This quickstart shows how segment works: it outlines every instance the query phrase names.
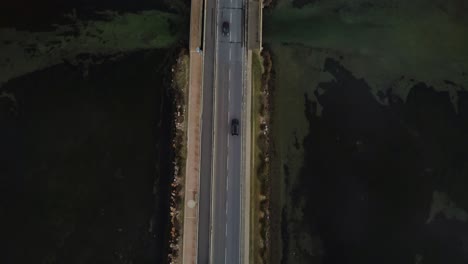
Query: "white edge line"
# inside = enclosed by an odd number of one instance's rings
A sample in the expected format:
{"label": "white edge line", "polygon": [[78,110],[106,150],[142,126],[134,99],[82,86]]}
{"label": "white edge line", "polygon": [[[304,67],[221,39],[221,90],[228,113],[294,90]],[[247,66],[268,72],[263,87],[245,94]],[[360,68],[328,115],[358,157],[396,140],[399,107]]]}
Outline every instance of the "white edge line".
{"label": "white edge line", "polygon": [[[213,112],[214,110],[213,119],[212,142],[212,146],[211,167],[212,165],[211,177],[210,214],[210,228],[209,255],[210,263],[214,262],[213,261],[214,255],[214,246],[212,242],[214,237],[213,226],[214,226],[213,221],[215,217],[214,214],[214,209],[215,205],[213,201],[215,190],[215,164],[214,159],[216,152],[216,138],[215,127],[217,115],[216,107],[217,83],[217,70],[218,48],[218,28],[217,26],[219,13],[218,6],[218,0],[216,0],[214,5],[215,13],[215,29],[214,33],[215,37],[214,49],[215,47],[214,56],[214,65],[213,69],[214,73],[213,88]],[[208,0],[205,0],[205,4]]]}

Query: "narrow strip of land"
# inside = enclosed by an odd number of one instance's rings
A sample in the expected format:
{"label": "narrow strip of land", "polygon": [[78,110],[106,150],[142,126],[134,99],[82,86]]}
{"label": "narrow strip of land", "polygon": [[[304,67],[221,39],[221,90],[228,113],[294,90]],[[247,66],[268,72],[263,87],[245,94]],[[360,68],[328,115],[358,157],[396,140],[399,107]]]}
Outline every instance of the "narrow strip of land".
{"label": "narrow strip of land", "polygon": [[[183,263],[249,263],[250,215],[250,161],[250,138],[251,106],[249,81],[247,74],[250,70],[247,49],[253,47],[258,47],[260,42],[257,17],[248,23],[250,15],[259,16],[260,1],[254,0],[192,0],[190,36],[190,78],[188,110],[187,160],[183,240]],[[229,129],[231,119],[240,119],[241,131],[239,136],[231,135]],[[228,22],[230,26],[228,34],[222,34],[221,24]],[[253,25],[253,33],[247,30],[247,25]],[[248,12],[248,7],[253,4],[253,12]],[[248,44],[249,36],[255,36]]]}
{"label": "narrow strip of land", "polygon": [[193,264],[197,263],[198,239],[198,216],[199,204],[198,200],[200,171],[200,149],[202,97],[202,79],[203,59],[201,55],[198,51],[202,37],[202,0],[192,0],[191,13],[190,36],[190,63],[189,84],[187,114],[188,118],[187,127],[187,154],[184,191],[184,215],[182,235],[183,239],[182,258],[182,263]]}

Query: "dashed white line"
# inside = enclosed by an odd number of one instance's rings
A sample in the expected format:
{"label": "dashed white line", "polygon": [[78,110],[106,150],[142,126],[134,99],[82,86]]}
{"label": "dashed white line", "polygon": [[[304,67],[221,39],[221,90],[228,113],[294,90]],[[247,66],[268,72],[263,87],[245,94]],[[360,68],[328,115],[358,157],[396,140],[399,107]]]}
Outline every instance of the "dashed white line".
{"label": "dashed white line", "polygon": [[228,75],[228,79],[230,82],[231,76],[231,70],[229,70]]}
{"label": "dashed white line", "polygon": [[[229,170],[229,158],[228,156],[230,155],[227,155],[226,160],[226,171],[228,174]],[[229,178],[227,175],[226,180],[226,193],[229,189]],[[229,149],[229,137],[228,135],[227,144],[227,149]],[[226,200],[226,214],[227,212],[227,204],[228,206],[227,198]]]}
{"label": "dashed white line", "polygon": [[[227,178],[226,185],[226,190],[228,190],[229,182],[229,177],[225,177]],[[229,171],[229,159],[227,159],[227,171]],[[229,144],[229,139],[228,141],[228,146]]]}
{"label": "dashed white line", "polygon": [[[228,208],[229,202],[228,204],[228,199],[226,199],[226,217],[228,214]],[[227,187],[227,189],[228,189],[228,188]],[[227,194],[226,193],[226,195],[227,195]]]}
{"label": "dashed white line", "polygon": [[224,259],[225,257],[225,262],[226,264],[227,251],[227,247],[225,247],[225,252]]}
{"label": "dashed white line", "polygon": [[[232,11],[230,14],[230,23],[232,26]],[[230,41],[232,41],[232,34],[230,34]]]}

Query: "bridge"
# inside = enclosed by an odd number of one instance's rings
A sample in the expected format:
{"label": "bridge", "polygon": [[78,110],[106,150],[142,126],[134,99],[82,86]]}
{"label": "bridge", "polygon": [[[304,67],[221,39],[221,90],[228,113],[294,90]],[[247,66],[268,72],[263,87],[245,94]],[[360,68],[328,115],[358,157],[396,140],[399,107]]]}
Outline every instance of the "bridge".
{"label": "bridge", "polygon": [[[185,184],[182,263],[249,263],[250,210],[251,100],[251,91],[250,80],[252,51],[261,49],[261,34],[262,2],[255,0],[192,0],[190,26],[190,74],[188,98],[187,147],[186,175]],[[240,132],[238,136],[231,135],[229,125],[232,118],[240,119]],[[222,34],[221,26],[224,21],[229,23],[229,35]]]}

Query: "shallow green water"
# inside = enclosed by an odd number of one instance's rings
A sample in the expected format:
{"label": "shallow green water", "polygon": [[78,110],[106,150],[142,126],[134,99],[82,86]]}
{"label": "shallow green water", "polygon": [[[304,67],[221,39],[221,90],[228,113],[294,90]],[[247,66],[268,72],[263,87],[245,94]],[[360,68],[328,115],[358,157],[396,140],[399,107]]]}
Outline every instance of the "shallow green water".
{"label": "shallow green water", "polygon": [[[163,263],[168,253],[169,193],[171,169],[171,138],[172,99],[167,89],[170,85],[170,68],[176,42],[185,39],[181,34],[187,30],[186,20],[159,0],[115,1],[100,0],[92,2],[77,0],[59,4],[49,1],[31,2],[27,0],[0,4],[0,176],[0,210],[2,217],[0,232],[7,243],[0,259],[0,263]],[[183,9],[183,1],[173,1],[170,6],[178,4]]]}
{"label": "shallow green water", "polygon": [[[275,189],[276,212],[284,212],[271,217],[275,227],[281,225],[281,229],[273,230],[273,244],[273,259],[283,263],[461,263],[466,260],[462,246],[466,238],[464,217],[457,218],[449,212],[465,215],[467,197],[457,187],[465,184],[463,174],[468,156],[464,149],[467,143],[463,135],[468,133],[466,125],[466,90],[468,82],[468,23],[461,10],[467,10],[459,1],[338,1],[315,1],[299,10],[286,1],[280,1],[275,9],[265,12],[264,39],[273,52],[275,75],[273,129],[275,148],[273,184]],[[434,222],[427,220],[438,203],[433,196],[440,192],[452,202],[445,202],[446,209],[437,209],[440,218]],[[452,241],[440,234],[444,232],[453,236]]]}

